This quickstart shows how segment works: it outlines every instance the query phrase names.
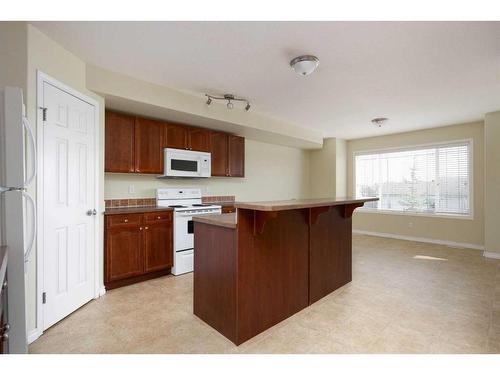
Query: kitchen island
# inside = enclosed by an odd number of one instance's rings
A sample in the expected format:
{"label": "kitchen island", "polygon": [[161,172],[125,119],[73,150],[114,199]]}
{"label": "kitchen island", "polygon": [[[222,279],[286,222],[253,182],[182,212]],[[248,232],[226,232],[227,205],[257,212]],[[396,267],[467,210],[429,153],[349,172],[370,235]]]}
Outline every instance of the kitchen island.
{"label": "kitchen island", "polygon": [[303,309],[352,280],[352,212],[366,202],[378,200],[378,198],[352,199],[318,199],[241,203],[235,203],[237,213],[194,217],[194,314],[210,325],[233,342],[238,345]]}

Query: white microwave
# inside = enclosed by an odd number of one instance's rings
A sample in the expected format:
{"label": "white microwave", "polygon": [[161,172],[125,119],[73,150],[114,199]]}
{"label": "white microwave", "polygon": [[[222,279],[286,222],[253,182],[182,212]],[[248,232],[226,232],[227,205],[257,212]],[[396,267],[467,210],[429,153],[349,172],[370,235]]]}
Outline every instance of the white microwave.
{"label": "white microwave", "polygon": [[206,152],[202,152],[168,148],[164,148],[164,175],[158,177],[162,178],[171,177],[181,177],[204,178],[211,176],[211,154]]}

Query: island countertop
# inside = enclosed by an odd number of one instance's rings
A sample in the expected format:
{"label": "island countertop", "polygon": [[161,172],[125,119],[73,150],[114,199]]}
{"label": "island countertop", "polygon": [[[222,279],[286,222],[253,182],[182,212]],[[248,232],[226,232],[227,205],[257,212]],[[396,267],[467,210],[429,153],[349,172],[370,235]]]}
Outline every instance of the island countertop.
{"label": "island countertop", "polygon": [[248,202],[235,202],[235,208],[247,209],[259,211],[275,211],[288,210],[317,207],[345,205],[363,203],[371,201],[376,201],[380,198],[372,197],[374,198],[355,198],[348,197],[344,198],[331,198],[309,199],[298,199],[294,200],[272,201]]}
{"label": "island countertop", "polygon": [[236,221],[237,221],[235,213],[228,213],[224,214],[204,215],[197,216],[193,216],[193,221],[202,223],[229,228],[233,229],[236,228]]}

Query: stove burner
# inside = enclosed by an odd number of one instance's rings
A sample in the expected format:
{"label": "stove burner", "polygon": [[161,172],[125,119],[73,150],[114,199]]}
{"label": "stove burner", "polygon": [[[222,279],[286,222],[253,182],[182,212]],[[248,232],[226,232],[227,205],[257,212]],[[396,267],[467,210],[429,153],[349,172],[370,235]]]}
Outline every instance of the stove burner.
{"label": "stove burner", "polygon": [[210,204],[192,204],[193,207],[201,207],[210,206]]}
{"label": "stove burner", "polygon": [[167,207],[172,208],[184,208],[188,206],[178,205],[170,205]]}

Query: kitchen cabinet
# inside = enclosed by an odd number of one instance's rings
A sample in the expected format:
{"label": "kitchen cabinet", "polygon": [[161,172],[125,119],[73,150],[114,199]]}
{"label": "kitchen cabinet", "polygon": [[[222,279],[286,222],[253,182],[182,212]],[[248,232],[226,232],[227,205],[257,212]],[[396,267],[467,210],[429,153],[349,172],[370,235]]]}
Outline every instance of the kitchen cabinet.
{"label": "kitchen cabinet", "polygon": [[110,172],[129,173],[135,171],[134,151],[135,133],[135,117],[109,111],[106,111],[105,116],[105,171]]}
{"label": "kitchen cabinet", "polygon": [[211,142],[210,131],[206,129],[196,128],[190,128],[188,134],[189,137],[188,142],[188,148],[193,151],[210,152],[211,146]]}
{"label": "kitchen cabinet", "polygon": [[193,151],[210,152],[210,131],[206,129],[190,127],[177,124],[167,124],[165,133],[166,137],[165,147],[171,148],[192,150]]}
{"label": "kitchen cabinet", "polygon": [[173,124],[115,112],[106,110],[105,119],[105,172],[153,174],[163,174],[164,148],[173,148],[204,152],[211,152],[212,166],[212,176],[237,177],[244,177],[245,153],[245,138],[222,132],[177,124]]}
{"label": "kitchen cabinet", "polygon": [[226,205],[221,207],[223,208],[221,209],[223,214],[228,213],[232,213],[236,212],[236,208],[234,206]]}
{"label": "kitchen cabinet", "polygon": [[169,148],[184,149],[188,149],[188,127],[176,124],[166,124],[165,129],[166,138],[165,147]]}
{"label": "kitchen cabinet", "polygon": [[211,157],[212,163],[211,167],[212,171],[212,176],[239,177],[244,177],[244,159],[245,145],[244,138],[226,133],[213,131],[211,134]]}
{"label": "kitchen cabinet", "polygon": [[137,118],[135,124],[135,172],[140,173],[146,173],[163,174],[163,146],[164,124],[158,121],[141,118]]}
{"label": "kitchen cabinet", "polygon": [[245,139],[242,137],[233,135],[229,135],[228,140],[228,144],[229,156],[228,161],[229,165],[228,169],[230,177],[244,177],[245,153]]}
{"label": "kitchen cabinet", "polygon": [[105,284],[107,290],[156,277],[168,274],[173,264],[173,239],[172,210],[143,213],[125,214],[111,214],[105,216]]}

